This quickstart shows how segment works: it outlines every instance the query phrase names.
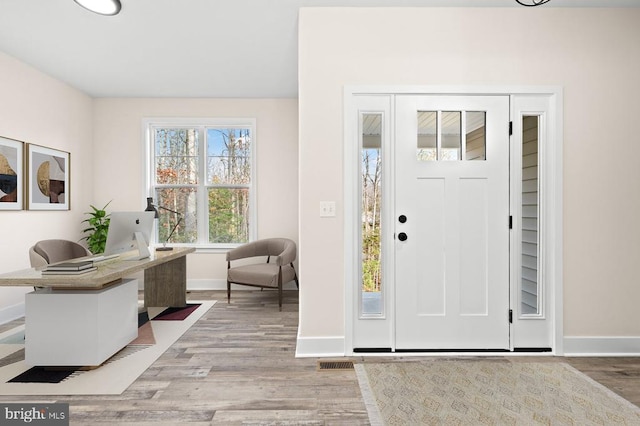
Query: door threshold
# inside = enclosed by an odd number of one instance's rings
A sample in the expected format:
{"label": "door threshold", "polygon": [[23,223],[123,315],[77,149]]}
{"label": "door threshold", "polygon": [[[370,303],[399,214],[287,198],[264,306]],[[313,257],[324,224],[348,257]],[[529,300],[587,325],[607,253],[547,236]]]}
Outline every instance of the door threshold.
{"label": "door threshold", "polygon": [[513,350],[505,349],[398,349],[394,350],[390,348],[354,348],[352,353],[364,356],[386,356],[391,355],[414,356],[458,356],[462,355],[467,356],[526,356],[530,355],[547,356],[553,356],[553,352],[552,348],[514,348]]}
{"label": "door threshold", "polygon": [[355,353],[391,353],[393,352],[391,348],[354,348],[353,351]]}
{"label": "door threshold", "polygon": [[409,352],[414,353],[471,353],[505,353],[512,352],[508,349],[396,349],[395,352],[398,353],[405,353]]}

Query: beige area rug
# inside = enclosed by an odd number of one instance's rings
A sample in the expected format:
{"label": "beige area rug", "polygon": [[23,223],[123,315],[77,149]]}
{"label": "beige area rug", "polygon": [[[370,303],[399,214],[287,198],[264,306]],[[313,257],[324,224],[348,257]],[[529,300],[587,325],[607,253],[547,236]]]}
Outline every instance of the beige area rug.
{"label": "beige area rug", "polygon": [[[8,381],[31,368],[24,363],[24,345],[21,341],[24,334],[24,325],[0,334],[0,340],[7,343],[0,345],[0,395],[96,395],[121,394],[174,343],[214,305],[216,301],[189,301],[190,304],[201,304],[183,320],[152,320],[165,308],[149,308],[149,329],[139,331],[139,337],[96,369],[76,371],[59,383],[17,383]],[[20,338],[12,338],[11,333]]]}
{"label": "beige area rug", "polygon": [[640,425],[640,409],[634,405],[565,363],[548,362],[539,363],[499,360],[431,360],[417,362],[373,363],[356,364],[355,368],[372,425],[609,425]]}

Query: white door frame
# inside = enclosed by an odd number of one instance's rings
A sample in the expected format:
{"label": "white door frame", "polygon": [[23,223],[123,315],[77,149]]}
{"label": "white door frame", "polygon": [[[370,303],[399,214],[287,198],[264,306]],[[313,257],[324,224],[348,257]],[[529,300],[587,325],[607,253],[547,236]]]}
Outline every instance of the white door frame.
{"label": "white door frame", "polygon": [[[357,135],[358,127],[353,118],[355,110],[355,97],[365,95],[385,95],[408,94],[433,95],[468,95],[549,96],[550,110],[547,128],[550,138],[546,143],[540,162],[545,164],[544,171],[544,187],[540,194],[540,203],[546,205],[546,238],[541,247],[547,259],[543,277],[550,299],[549,310],[552,314],[552,355],[563,355],[563,265],[562,248],[563,224],[562,220],[563,204],[563,116],[562,112],[563,94],[561,87],[517,86],[346,86],[343,93],[344,117],[344,235],[345,271],[344,275],[345,299],[345,355],[353,355],[354,328],[356,295],[354,283],[359,282],[359,268],[357,254],[359,243],[354,232],[360,225],[359,187],[360,183],[357,173],[360,155]],[[511,282],[511,293],[515,291]],[[395,313],[389,312],[392,317]]]}

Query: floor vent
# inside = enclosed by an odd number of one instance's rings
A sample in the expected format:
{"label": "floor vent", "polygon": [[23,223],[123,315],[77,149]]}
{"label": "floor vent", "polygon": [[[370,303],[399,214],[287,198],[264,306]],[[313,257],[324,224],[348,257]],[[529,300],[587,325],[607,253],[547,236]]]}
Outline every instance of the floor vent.
{"label": "floor vent", "polygon": [[317,367],[318,371],[327,371],[348,370],[354,370],[354,365],[352,361],[318,361]]}

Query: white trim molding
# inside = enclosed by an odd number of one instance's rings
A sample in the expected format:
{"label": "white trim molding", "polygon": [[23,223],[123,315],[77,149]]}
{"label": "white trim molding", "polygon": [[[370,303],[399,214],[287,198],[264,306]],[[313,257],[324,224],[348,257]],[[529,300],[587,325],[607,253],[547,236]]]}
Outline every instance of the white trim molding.
{"label": "white trim molding", "polygon": [[566,336],[564,339],[564,356],[570,357],[587,356],[640,356],[640,336],[607,336],[603,337],[593,336]]}
{"label": "white trim molding", "polygon": [[295,358],[310,357],[345,357],[345,336],[327,337],[301,337],[298,333]]}

